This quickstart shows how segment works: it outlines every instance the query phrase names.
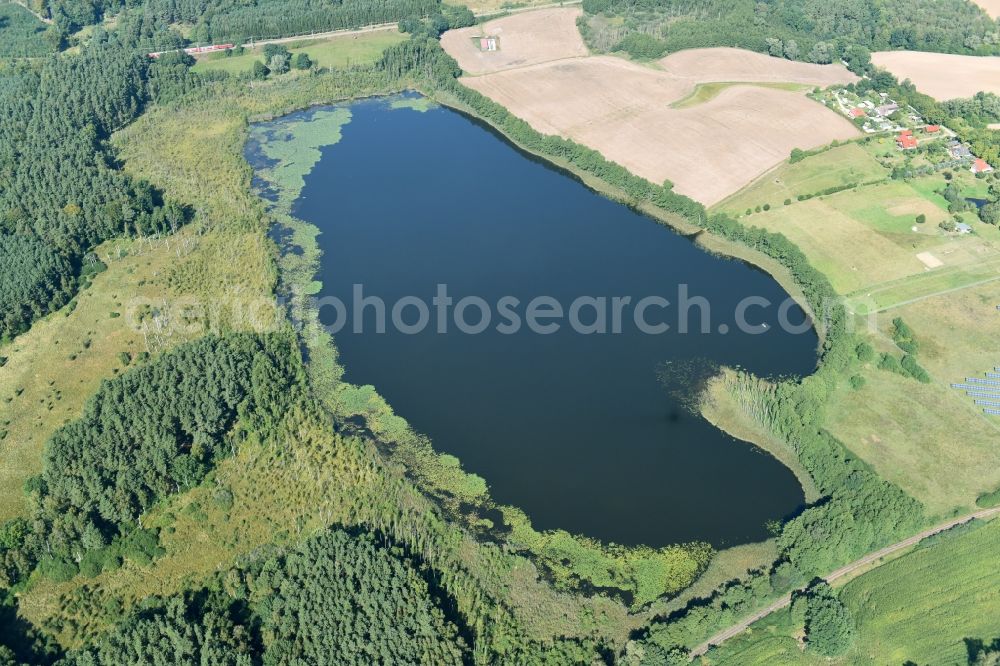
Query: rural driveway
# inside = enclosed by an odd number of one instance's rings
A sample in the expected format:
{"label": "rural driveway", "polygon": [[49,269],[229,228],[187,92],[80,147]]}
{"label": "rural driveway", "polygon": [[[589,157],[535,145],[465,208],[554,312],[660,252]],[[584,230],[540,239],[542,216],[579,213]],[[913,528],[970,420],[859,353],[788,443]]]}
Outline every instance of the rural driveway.
{"label": "rural driveway", "polygon": [[[913,545],[930,536],[975,519],[990,518],[1000,513],[1000,506],[977,511],[948,521],[923,531],[906,539],[873,552],[851,563],[833,571],[823,578],[831,583],[860,569],[888,555]],[[789,593],[739,623],[719,632],[691,651],[692,658],[705,654],[710,647],[718,645],[748,629],[750,625],[789,605],[791,600],[791,593]]]}

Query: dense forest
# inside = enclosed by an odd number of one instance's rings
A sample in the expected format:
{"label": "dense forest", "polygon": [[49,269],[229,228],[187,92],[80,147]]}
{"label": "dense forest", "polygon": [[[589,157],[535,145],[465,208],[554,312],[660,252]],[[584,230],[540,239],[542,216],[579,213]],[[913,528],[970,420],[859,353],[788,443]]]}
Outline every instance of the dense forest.
{"label": "dense forest", "polygon": [[163,201],[150,185],[129,179],[116,166],[104,143],[109,134],[134,119],[148,101],[170,98],[192,83],[187,72],[168,63],[155,63],[122,45],[116,38],[99,37],[76,58],[51,58],[39,70],[21,63],[0,71],[0,268],[0,339],[11,337],[26,329],[32,320],[67,303],[72,298],[84,255],[95,245],[111,237],[171,232],[186,221],[187,213],[181,206]]}
{"label": "dense forest", "polygon": [[69,654],[64,664],[91,666],[147,663],[166,664],[326,664],[334,654],[338,664],[463,664],[469,653],[457,629],[445,616],[442,597],[426,583],[426,573],[400,548],[386,545],[371,534],[332,529],[321,533],[290,552],[280,553],[228,573],[211,587],[167,598],[153,598],[127,617],[110,633],[90,646]]}
{"label": "dense forest", "polygon": [[0,27],[3,37],[0,41],[0,57],[41,57],[54,52],[59,45],[60,39],[58,28],[51,29],[19,5],[12,2],[0,5]]}
{"label": "dense forest", "polygon": [[862,47],[871,50],[907,49],[955,53],[991,54],[1000,52],[1000,35],[996,24],[978,7],[967,0],[772,0],[768,2],[749,0],[584,0],[583,7],[592,20],[581,20],[581,29],[590,46],[599,51],[623,50],[638,58],[651,58],[686,48],[721,46],[740,47],[794,60],[828,63],[851,47]]}
{"label": "dense forest", "polygon": [[402,548],[387,541],[383,535],[333,528],[317,534],[294,549],[273,551],[213,578],[208,585],[167,597],[151,596],[122,618],[113,629],[85,647],[65,653],[53,642],[15,617],[16,606],[7,599],[0,606],[0,663],[63,664],[67,666],[118,666],[122,664],[209,664],[224,665],[328,663],[333,654],[338,664],[404,663],[433,665],[469,663],[471,650],[463,634],[468,632],[449,619],[450,598],[434,582],[433,572]]}
{"label": "dense forest", "polygon": [[[141,514],[162,497],[197,486],[220,458],[230,454],[238,441],[250,433],[259,438],[295,398],[303,380],[297,347],[291,334],[273,334],[262,337],[246,334],[231,334],[224,337],[207,336],[105,382],[87,405],[83,415],[54,433],[46,445],[42,474],[26,485],[35,510],[31,521],[4,526],[8,537],[0,546],[3,580],[9,585],[25,577],[37,561],[41,570],[59,579],[69,579],[80,570],[92,575],[119,564],[123,554],[155,554],[155,535],[136,529],[141,523]],[[243,434],[233,431],[237,424]]]}
{"label": "dense forest", "polygon": [[148,44],[155,33],[160,47],[179,37],[179,33],[166,31],[169,25],[184,24],[193,26],[188,39],[195,44],[230,42],[243,43],[252,39],[262,39],[397,22],[410,17],[420,18],[442,13],[441,0],[257,0],[250,2],[227,0],[145,0],[141,2],[110,0],[32,0],[35,10],[53,20],[58,37],[49,37],[50,41],[64,39],[84,26],[95,24],[110,16],[126,17],[131,36],[142,35],[142,40],[131,40],[130,44]]}

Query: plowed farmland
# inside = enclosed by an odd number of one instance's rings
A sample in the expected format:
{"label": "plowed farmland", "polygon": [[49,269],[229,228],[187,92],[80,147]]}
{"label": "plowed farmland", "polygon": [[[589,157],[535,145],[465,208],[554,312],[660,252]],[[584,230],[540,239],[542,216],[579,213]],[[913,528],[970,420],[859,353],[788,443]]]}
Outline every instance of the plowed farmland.
{"label": "plowed farmland", "polygon": [[[797,63],[733,49],[700,49],[674,54],[649,67],[615,57],[574,55],[581,45],[566,37],[570,30],[579,40],[575,25],[576,9],[552,9],[504,18],[487,25],[446,34],[442,44],[468,72],[489,72],[478,76],[464,76],[461,82],[503,105],[543,133],[565,136],[600,151],[605,157],[654,182],[672,181],[677,191],[707,204],[718,203],[788,156],[792,148],[809,148],[857,135],[857,130],[844,118],[809,99],[792,85],[822,86],[853,81],[855,77],[840,66]],[[704,102],[673,109],[671,105],[691,95],[699,85],[710,82],[732,83]],[[500,36],[498,52],[480,52],[469,31]],[[552,43],[544,46],[548,33],[553,35]],[[793,89],[774,88],[779,82]]]}
{"label": "plowed farmland", "polygon": [[909,78],[921,91],[939,100],[969,97],[981,91],[1000,93],[1000,57],[983,57],[908,51],[874,52],[871,59],[875,65],[885,68],[901,80]]}

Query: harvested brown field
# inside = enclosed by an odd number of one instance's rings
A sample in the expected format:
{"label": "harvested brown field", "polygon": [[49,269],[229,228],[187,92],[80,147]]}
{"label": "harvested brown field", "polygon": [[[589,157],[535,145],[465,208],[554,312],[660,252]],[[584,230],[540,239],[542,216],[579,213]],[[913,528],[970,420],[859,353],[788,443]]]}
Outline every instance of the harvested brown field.
{"label": "harvested brown field", "polygon": [[858,134],[851,122],[798,93],[768,88],[738,85],[727,88],[709,102],[682,109],[672,109],[669,104],[689,94],[697,82],[693,79],[683,79],[613,57],[584,57],[505,71],[479,77],[463,78],[461,82],[500,103],[541,132],[567,137],[600,151],[608,159],[655,183],[672,180],[677,191],[710,205],[735,192],[788,156],[792,148],[811,148]]}
{"label": "harvested brown field", "polygon": [[[732,48],[696,49],[672,54],[650,67],[612,56],[588,56],[575,24],[579,9],[561,8],[527,12],[475,27],[446,32],[441,43],[469,75],[460,81],[509,109],[542,133],[567,137],[599,151],[608,159],[653,182],[673,181],[676,191],[710,205],[735,192],[787,157],[793,148],[808,149],[859,134],[851,123],[798,92],[743,84],[799,84],[825,86],[857,80],[842,66],[798,63]],[[681,109],[670,105],[689,96],[701,83],[733,83]],[[482,52],[473,38],[483,35],[498,36],[498,52]]]}
{"label": "harvested brown field", "polygon": [[[588,51],[576,26],[576,20],[583,12],[578,8],[554,8],[516,14],[489,21],[483,24],[446,32],[442,37],[441,42],[446,51],[455,58],[464,71],[471,74],[481,74],[560,59],[587,55]],[[491,52],[479,50],[478,37],[491,36],[497,38],[498,50]]]}
{"label": "harvested brown field", "polygon": [[1000,57],[983,57],[906,51],[874,52],[871,59],[875,65],[885,68],[901,80],[908,78],[917,86],[918,90],[939,100],[970,97],[981,91],[1000,94]]}
{"label": "harvested brown field", "polygon": [[695,79],[698,83],[721,82],[798,83],[825,87],[836,84],[846,84],[859,80],[856,76],[840,65],[820,65],[791,61],[741,49],[720,47],[716,48],[692,49],[674,53],[658,61],[659,67],[676,77]]}
{"label": "harvested brown field", "polygon": [[991,17],[995,19],[1000,18],[1000,0],[973,0],[975,4],[979,6]]}

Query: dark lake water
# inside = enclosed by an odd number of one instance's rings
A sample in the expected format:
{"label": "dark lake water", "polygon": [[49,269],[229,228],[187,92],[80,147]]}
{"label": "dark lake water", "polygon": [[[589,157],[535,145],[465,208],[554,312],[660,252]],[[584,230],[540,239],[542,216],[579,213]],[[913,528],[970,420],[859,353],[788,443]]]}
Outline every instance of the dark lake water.
{"label": "dark lake water", "polygon": [[[778,305],[788,297],[771,277],[743,263],[712,256],[656,222],[592,192],[573,178],[525,155],[486,128],[452,110],[391,110],[383,99],[352,104],[353,117],[339,143],[325,148],[295,207],[295,215],[319,227],[324,291],[350,304],[354,283],[391,305],[405,296],[418,296],[431,306],[430,327],[421,334],[374,333],[375,312],[368,310],[362,335],[347,328],[335,335],[349,382],[374,385],[400,415],[432,439],[436,448],[459,457],[466,469],[485,478],[496,501],[523,507],[538,529],[560,528],[617,543],[660,545],[696,539],[727,546],[765,538],[764,522],[793,513],[804,500],[794,475],[766,453],[729,437],[689,411],[658,379],[658,368],[699,359],[746,368],[761,375],[806,374],[816,366],[816,333],[786,333],[778,326]],[[677,308],[649,307],[645,319],[672,325],[667,334],[642,334],[633,324],[632,309],[625,309],[621,334],[580,334],[566,320],[555,334],[498,332],[497,301],[506,295],[518,298],[522,320],[529,300],[550,295],[567,309],[577,297],[661,296],[675,304],[681,284],[711,304],[711,333],[677,333]],[[465,296],[481,296],[493,308],[491,326],[480,334],[459,333],[450,319],[447,334],[436,333],[437,314],[430,301],[442,283],[455,302]],[[736,305],[747,296],[766,297],[774,306],[750,309],[746,316],[760,335],[736,331]],[[403,311],[405,323],[416,323],[419,313],[416,306]],[[595,309],[581,308],[579,320],[593,322]],[[465,310],[466,322],[479,322],[478,308]],[[796,306],[789,318],[802,323],[804,316]],[[335,311],[327,309],[323,319],[335,320]],[[701,325],[695,308],[692,329]]]}

